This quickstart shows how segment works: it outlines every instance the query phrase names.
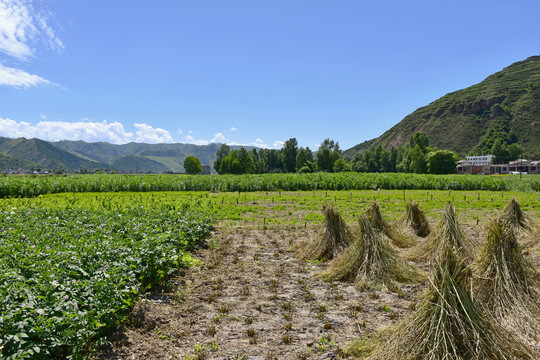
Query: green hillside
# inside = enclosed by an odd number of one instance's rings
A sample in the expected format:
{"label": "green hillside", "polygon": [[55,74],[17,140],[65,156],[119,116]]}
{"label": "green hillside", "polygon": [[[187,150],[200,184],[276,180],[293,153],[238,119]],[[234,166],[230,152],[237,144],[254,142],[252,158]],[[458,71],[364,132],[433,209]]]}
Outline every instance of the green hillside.
{"label": "green hillside", "polygon": [[0,171],[10,170],[25,169],[31,170],[29,169],[36,169],[39,167],[36,163],[22,159],[12,156],[0,153]]}
{"label": "green hillside", "polygon": [[398,146],[408,141],[415,132],[421,131],[427,134],[433,146],[454,151],[462,155],[476,154],[489,152],[494,137],[500,137],[508,143],[516,142],[524,148],[524,158],[540,159],[540,56],[533,56],[523,61],[515,63],[490,76],[480,83],[446,95],[426,106],[418,109],[406,117],[396,125],[377,138],[356,146],[344,152],[345,156],[352,158],[357,152],[361,152],[372,146],[382,145],[387,148]]}
{"label": "green hillside", "polygon": [[161,163],[144,157],[133,155],[126,155],[118,158],[110,164],[110,167],[115,170],[125,173],[161,173],[170,171],[169,167],[166,166]]}
{"label": "green hillside", "polygon": [[85,159],[62,150],[54,146],[49,142],[38,139],[29,139],[21,138],[13,139],[0,137],[0,153],[31,162],[43,169],[50,169],[54,170],[59,169],[79,170],[85,168],[90,169],[106,168],[105,164]]}
{"label": "green hillside", "polygon": [[[81,141],[66,141],[68,140],[51,143],[55,146],[61,149],[83,158],[109,164],[110,168],[120,171],[125,167],[115,168],[123,161],[129,161],[130,165],[125,165],[132,169],[134,164],[141,161],[140,158],[145,158],[161,164],[165,167],[163,171],[184,172],[183,163],[185,158],[189,156],[194,156],[198,158],[203,165],[208,165],[212,166],[216,158],[216,153],[221,144],[214,143],[206,145],[198,145],[177,143],[171,144],[158,144],[132,143],[117,145],[103,142],[93,143],[89,143]],[[239,149],[241,146],[231,146],[231,149]],[[251,150],[252,146],[245,149]],[[125,156],[135,156],[135,158]]]}

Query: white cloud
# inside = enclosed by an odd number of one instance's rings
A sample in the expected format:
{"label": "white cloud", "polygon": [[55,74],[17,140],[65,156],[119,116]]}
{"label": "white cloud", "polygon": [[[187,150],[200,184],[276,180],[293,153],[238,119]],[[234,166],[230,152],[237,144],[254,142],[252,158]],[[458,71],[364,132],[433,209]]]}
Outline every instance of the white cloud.
{"label": "white cloud", "polygon": [[51,27],[47,24],[47,20],[52,16],[50,12],[40,11],[34,7],[32,0],[0,0],[0,51],[10,56],[20,60],[25,60],[34,56],[35,50],[32,46],[40,42],[46,43],[50,48],[57,49],[63,48],[63,44],[55,34]]}
{"label": "white cloud", "polygon": [[[29,0],[0,0],[0,53],[3,53],[17,60],[21,60],[26,61],[34,57],[36,50],[36,45],[43,43],[49,48],[58,50],[63,49],[63,45],[47,22],[52,17],[52,13],[36,9],[33,5],[35,1]],[[5,66],[0,63],[0,85],[28,88],[32,86],[47,85],[56,85],[38,75],[34,75],[20,69]],[[40,2],[36,4],[39,6]]]}
{"label": "white cloud", "polygon": [[276,141],[273,146],[273,148],[278,149],[282,148],[285,143],[286,142],[280,141]]}
{"label": "white cloud", "polygon": [[133,135],[131,132],[126,132],[122,124],[118,122],[107,123],[107,121],[99,122],[72,122],[50,121],[42,121],[35,125],[23,121],[19,122],[9,119],[0,118],[0,136],[15,138],[19,137],[32,138],[37,138],[50,141],[69,140],[81,140],[89,142],[105,141],[115,144],[128,143]]}
{"label": "white cloud", "polygon": [[141,124],[135,123],[134,125],[137,129],[136,133],[137,137],[135,141],[143,143],[174,143],[169,131],[159,128],[153,128],[152,126],[145,124]]}
{"label": "white cloud", "polygon": [[3,66],[4,65],[0,64],[0,85],[5,85],[17,87],[22,87],[27,88],[32,86],[45,85],[56,85],[41,77],[37,75],[33,75],[26,72],[22,70]]}
{"label": "white cloud", "polygon": [[213,135],[215,136],[210,140],[199,139],[199,140],[195,139],[194,137],[190,135],[186,135],[185,138],[185,142],[188,143],[198,145],[207,145],[211,143],[228,143],[226,138],[225,137],[222,133],[219,132]]}
{"label": "white cloud", "polygon": [[210,143],[222,143],[226,142],[226,140],[225,136],[221,133],[216,133],[213,138],[214,139],[210,140]]}
{"label": "white cloud", "polygon": [[178,129],[178,134],[182,135],[183,133],[184,132],[180,129]]}
{"label": "white cloud", "polygon": [[268,145],[266,145],[262,139],[258,138],[250,145],[260,148],[269,148]]}
{"label": "white cloud", "polygon": [[44,114],[40,114],[40,118],[43,119],[47,119],[48,117]]}
{"label": "white cloud", "polygon": [[232,126],[231,126],[229,131],[232,132],[234,132],[238,130],[238,129]]}

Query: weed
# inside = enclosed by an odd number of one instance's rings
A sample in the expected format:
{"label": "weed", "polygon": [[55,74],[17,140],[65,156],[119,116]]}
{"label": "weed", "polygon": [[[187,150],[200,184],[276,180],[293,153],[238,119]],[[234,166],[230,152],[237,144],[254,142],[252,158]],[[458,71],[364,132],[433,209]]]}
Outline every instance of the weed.
{"label": "weed", "polygon": [[290,344],[292,341],[292,337],[289,335],[284,334],[282,337],[282,340],[284,344]]}
{"label": "weed", "polygon": [[330,322],[326,322],[323,327],[324,327],[325,330],[329,330],[333,328],[332,324]]}
{"label": "weed", "polygon": [[283,326],[286,331],[292,331],[293,329],[293,323],[291,322],[286,322],[288,323],[284,324],[284,326]]}
{"label": "weed", "polygon": [[291,311],[292,307],[292,306],[291,302],[286,302],[283,304],[283,308],[287,311]]}
{"label": "weed", "polygon": [[216,330],[215,325],[210,325],[208,329],[208,334],[213,337],[216,333]]}

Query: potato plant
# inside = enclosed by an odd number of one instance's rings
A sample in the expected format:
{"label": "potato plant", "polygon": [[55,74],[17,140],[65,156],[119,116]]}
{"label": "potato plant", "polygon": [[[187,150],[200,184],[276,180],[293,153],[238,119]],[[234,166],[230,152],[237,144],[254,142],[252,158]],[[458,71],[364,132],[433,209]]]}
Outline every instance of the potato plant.
{"label": "potato plant", "polygon": [[179,268],[194,263],[187,251],[194,249],[210,235],[213,218],[189,207],[174,211],[139,207],[110,210],[56,209],[35,207],[13,208],[0,212],[0,304],[2,357],[8,359],[81,357],[90,350],[94,344],[104,341],[105,332],[122,321],[135,300]]}

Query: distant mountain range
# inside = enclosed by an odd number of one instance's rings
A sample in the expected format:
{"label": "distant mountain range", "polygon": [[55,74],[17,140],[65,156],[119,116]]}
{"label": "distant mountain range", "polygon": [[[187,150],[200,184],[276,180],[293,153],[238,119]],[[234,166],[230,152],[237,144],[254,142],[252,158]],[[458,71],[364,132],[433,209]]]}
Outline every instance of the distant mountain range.
{"label": "distant mountain range", "polygon": [[[114,170],[120,172],[149,172],[153,173],[170,172],[184,172],[183,161],[188,156],[196,156],[202,164],[212,166],[216,156],[216,152],[221,145],[216,143],[201,146],[190,144],[157,144],[131,143],[120,145],[116,145],[104,142],[90,143],[82,141],[68,141],[50,142],[38,139],[30,139],[20,138],[14,139],[0,137],[0,170],[13,169],[38,169],[75,171],[103,169]],[[237,149],[241,146],[231,146],[231,149]],[[253,147],[245,147],[251,150]]]}
{"label": "distant mountain range", "polygon": [[540,159],[540,56],[533,56],[523,61],[517,62],[490,76],[478,84],[446,95],[424,107],[417,109],[379,137],[357,145],[345,151],[344,155],[352,158],[357,153],[380,144],[386,148],[396,147],[407,142],[415,132],[421,131],[427,134],[432,145],[438,148],[451,150],[463,155],[472,155],[490,148],[490,142],[494,136],[502,136],[522,146],[524,150],[524,157],[532,159]]}

